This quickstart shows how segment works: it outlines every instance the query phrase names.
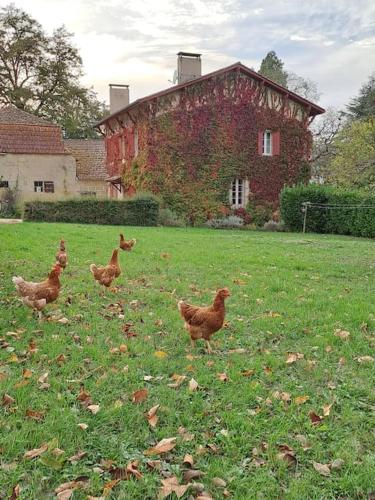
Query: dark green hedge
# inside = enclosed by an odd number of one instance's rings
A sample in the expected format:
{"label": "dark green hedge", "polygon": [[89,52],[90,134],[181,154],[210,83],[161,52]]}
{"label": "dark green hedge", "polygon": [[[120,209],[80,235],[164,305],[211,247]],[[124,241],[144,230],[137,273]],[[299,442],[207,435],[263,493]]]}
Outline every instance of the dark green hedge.
{"label": "dark green hedge", "polygon": [[62,222],[75,223],[122,225],[145,226],[156,226],[158,221],[159,207],[159,202],[152,197],[145,197],[123,200],[74,199],[54,202],[46,201],[33,201],[25,203],[24,212],[24,219],[28,221]]}
{"label": "dark green hedge", "polygon": [[[356,236],[375,237],[375,196],[358,190],[346,191],[327,186],[312,185],[302,186],[285,187],[280,194],[280,208],[282,218],[288,228],[293,231],[303,231],[303,220],[302,203],[307,202],[334,205],[334,208],[326,209],[308,207],[306,222],[306,231],[310,232],[344,234]],[[352,208],[364,206],[369,208]]]}

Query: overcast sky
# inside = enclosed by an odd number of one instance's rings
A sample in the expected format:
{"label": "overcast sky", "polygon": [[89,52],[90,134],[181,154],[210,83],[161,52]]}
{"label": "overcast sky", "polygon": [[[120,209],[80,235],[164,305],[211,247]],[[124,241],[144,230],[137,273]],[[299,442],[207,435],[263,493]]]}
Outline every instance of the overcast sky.
{"label": "overcast sky", "polygon": [[[39,21],[49,33],[63,23],[74,36],[74,41],[83,59],[85,75],[83,83],[94,88],[101,99],[108,100],[108,83],[129,83],[131,100],[135,99],[170,86],[176,64],[176,52],[188,51],[202,53],[203,74],[239,61],[258,70],[262,59],[268,51],[274,50],[284,62],[286,69],[315,81],[321,94],[320,104],[324,106],[344,106],[350,98],[357,94],[360,86],[375,69],[375,0],[275,0],[268,2],[257,0],[47,0],[12,0],[15,5],[25,10]],[[0,0],[1,7],[11,2]]]}

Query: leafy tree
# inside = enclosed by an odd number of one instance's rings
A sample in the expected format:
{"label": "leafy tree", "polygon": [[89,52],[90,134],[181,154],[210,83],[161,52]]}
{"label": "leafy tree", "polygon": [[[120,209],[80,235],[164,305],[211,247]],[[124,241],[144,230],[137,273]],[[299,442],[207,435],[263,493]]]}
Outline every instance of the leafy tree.
{"label": "leafy tree", "polygon": [[375,191],[375,119],[371,118],[366,120],[357,120],[350,123],[339,133],[335,141],[335,155],[330,166],[329,180],[334,183],[339,185],[360,187]]}
{"label": "leafy tree", "polygon": [[284,64],[280,58],[276,55],[275,51],[269,51],[265,57],[262,62],[258,73],[285,87],[287,86],[287,72],[283,70]]}
{"label": "leafy tree", "polygon": [[50,120],[62,126],[65,137],[95,137],[97,132],[91,128],[93,123],[100,120],[106,111],[103,103],[99,102],[94,92],[81,86],[79,80],[82,75],[82,61],[77,49],[72,45],[72,35],[63,27],[58,28],[51,36],[47,36],[40,24],[27,13],[11,4],[1,10],[0,15],[0,104],[13,104],[19,108]]}
{"label": "leafy tree", "polygon": [[353,98],[347,107],[348,113],[352,118],[357,119],[365,119],[371,117],[375,117],[375,73],[369,77],[367,82],[363,84],[359,92],[359,97]]}

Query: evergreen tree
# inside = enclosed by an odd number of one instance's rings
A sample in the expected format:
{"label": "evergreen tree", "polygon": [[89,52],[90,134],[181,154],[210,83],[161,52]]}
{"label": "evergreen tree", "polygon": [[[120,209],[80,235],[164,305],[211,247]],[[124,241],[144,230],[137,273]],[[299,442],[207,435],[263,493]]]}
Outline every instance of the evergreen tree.
{"label": "evergreen tree", "polygon": [[359,92],[359,97],[353,98],[347,107],[348,113],[352,118],[357,119],[364,119],[368,118],[375,117],[375,73],[369,77],[367,82],[363,84]]}
{"label": "evergreen tree", "polygon": [[270,79],[274,82],[285,87],[287,86],[287,78],[288,74],[283,68],[284,64],[280,58],[276,55],[275,51],[270,51],[262,61],[260,66],[259,73],[260,74]]}

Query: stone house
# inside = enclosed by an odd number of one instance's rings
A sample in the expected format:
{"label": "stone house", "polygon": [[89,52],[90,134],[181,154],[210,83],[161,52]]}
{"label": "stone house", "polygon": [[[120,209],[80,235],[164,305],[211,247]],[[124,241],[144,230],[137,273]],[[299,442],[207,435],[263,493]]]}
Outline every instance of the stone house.
{"label": "stone house", "polygon": [[0,198],[2,189],[9,188],[17,188],[19,201],[23,202],[35,199],[52,200],[89,194],[91,195],[106,196],[107,185],[104,180],[106,176],[104,165],[104,145],[103,140],[64,140],[61,128],[56,125],[17,108],[13,104],[0,109]]}
{"label": "stone house", "polygon": [[120,197],[138,190],[150,190],[162,196],[168,206],[186,212],[199,205],[209,215],[220,206],[245,207],[250,198],[277,206],[280,190],[284,186],[309,179],[309,159],[312,141],[308,126],[316,115],[323,113],[324,109],[264,77],[239,62],[217,71],[201,76],[201,55],[179,52],[174,80],[178,84],[130,103],[128,85],[110,85],[111,114],[96,125],[105,136],[107,179],[110,186],[109,193],[110,197]]}

